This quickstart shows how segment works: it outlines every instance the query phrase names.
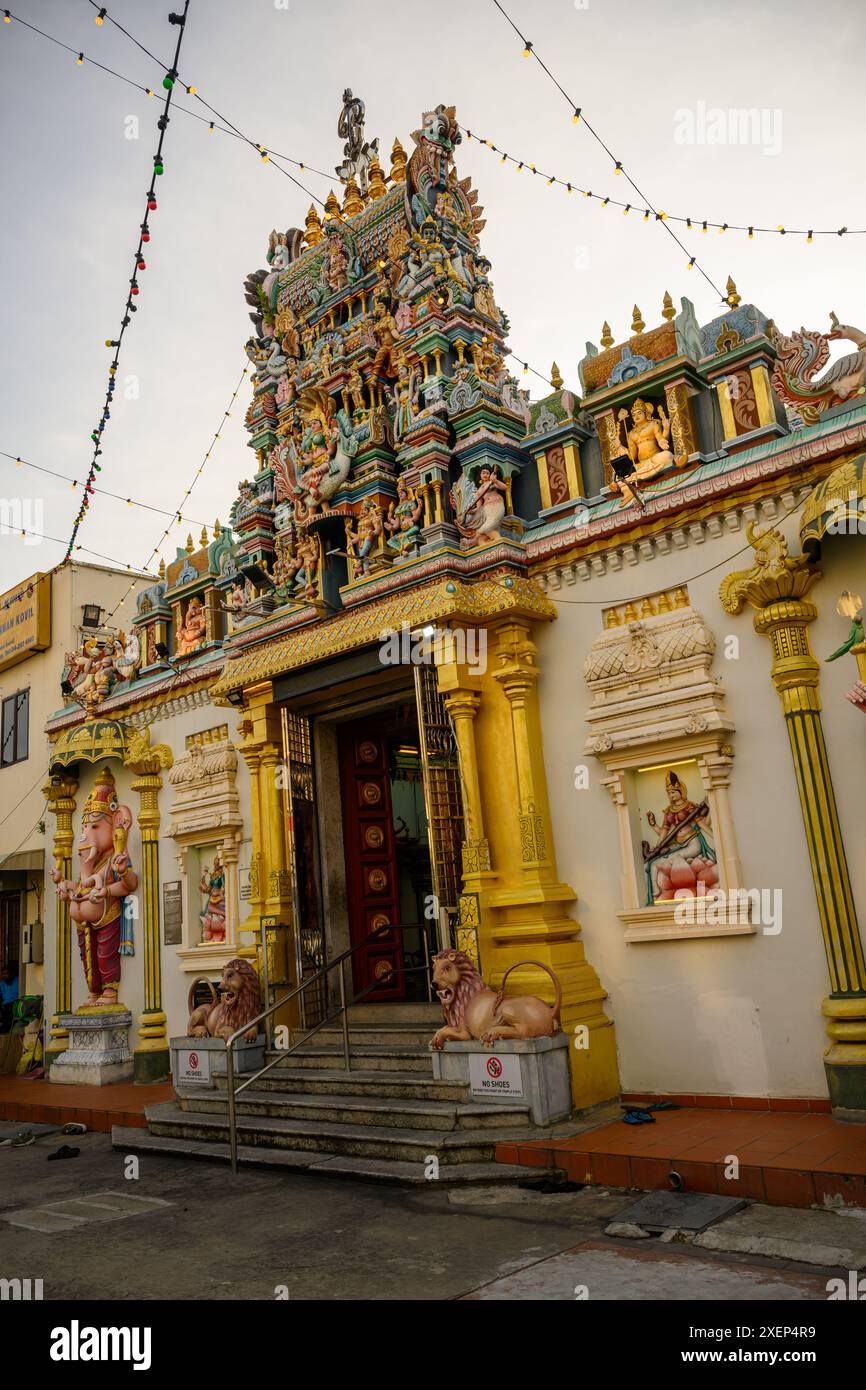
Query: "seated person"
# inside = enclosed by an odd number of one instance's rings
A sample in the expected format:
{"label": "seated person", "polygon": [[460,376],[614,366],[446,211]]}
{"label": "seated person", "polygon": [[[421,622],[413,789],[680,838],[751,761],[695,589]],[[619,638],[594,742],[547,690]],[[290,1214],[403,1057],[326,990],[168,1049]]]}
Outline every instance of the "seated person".
{"label": "seated person", "polygon": [[12,1021],[12,1006],[18,997],[19,985],[17,970],[11,965],[4,965],[0,973],[0,1031],[5,1032],[11,1031]]}

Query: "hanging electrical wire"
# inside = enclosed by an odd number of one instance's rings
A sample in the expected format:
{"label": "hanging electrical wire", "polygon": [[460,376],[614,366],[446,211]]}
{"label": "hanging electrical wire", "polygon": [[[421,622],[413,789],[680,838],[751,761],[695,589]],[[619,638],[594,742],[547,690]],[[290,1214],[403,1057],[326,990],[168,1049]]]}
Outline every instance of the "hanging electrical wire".
{"label": "hanging electrical wire", "polygon": [[[105,339],[105,345],[114,351],[108,371],[108,381],[101,415],[90,435],[93,451],[86,479],[82,487],[82,500],[74,519],[64,558],[49,571],[49,575],[56,573],[68,563],[77,545],[78,533],[89,508],[90,498],[94,495],[96,475],[103,469],[98,460],[101,455],[103,434],[111,417],[111,406],[115,388],[115,380],[123,340],[137,306],[133,301],[140,294],[139,275],[147,269],[142,247],[150,240],[149,217],[159,207],[155,191],[156,181],[164,172],[163,150],[174,86],[172,74],[176,71],[184,35],[189,0],[185,0],[183,14],[169,14],[169,22],[179,29],[172,68],[162,80],[166,95],[161,116],[157,122],[159,137],[146,197],[145,212],[140,228],[123,316],[116,338]],[[83,62],[83,54],[79,53],[76,62]]]}
{"label": "hanging electrical wire", "polygon": [[695,256],[689,256],[688,250],[670,226],[667,214],[655,207],[625,168],[622,161],[618,160],[583,112],[583,108],[574,102],[536,50],[533,43],[526,39],[499,0],[493,0],[494,5],[522,42],[524,58],[533,57],[568,104],[574,123],[582,123],[595,141],[602,148],[614,167],[614,173],[623,176],[639,197],[640,201],[661,225],[687,258],[687,269],[696,268],[722,302],[728,302],[727,298],[700,264]]}
{"label": "hanging electrical wire", "polygon": [[722,233],[729,231],[745,232],[751,240],[757,234],[804,237],[809,245],[815,237],[824,236],[840,237],[866,234],[866,228],[850,229],[846,226],[839,228],[797,228],[778,225],[774,228],[726,221],[720,222],[711,219],[654,211],[650,208],[623,201],[583,187],[578,183],[547,172],[531,161],[519,159],[477,132],[461,125],[460,129],[466,136],[468,141],[475,141],[500,157],[500,162],[513,164],[518,172],[528,171],[548,186],[558,185],[570,193],[579,193],[605,207],[609,205],[623,210],[623,214],[635,213],[640,221],[665,220],[684,225],[687,230],[705,233],[712,229]]}
{"label": "hanging electrical wire", "polygon": [[[164,531],[141,568],[147,571],[159,552],[162,545],[169,535],[173,525],[182,520],[182,509],[192,493],[212,454],[214,448],[221,437],[221,433],[224,422],[229,418],[242,384],[248,373],[248,367],[245,365],[231,395],[228,407],[224,410],[218,426],[200,464],[197,468],[189,485],[183,494],[180,505],[173,515],[174,520]],[[135,586],[131,583],[109,615],[107,621],[110,622],[114,615],[123,605]]]}

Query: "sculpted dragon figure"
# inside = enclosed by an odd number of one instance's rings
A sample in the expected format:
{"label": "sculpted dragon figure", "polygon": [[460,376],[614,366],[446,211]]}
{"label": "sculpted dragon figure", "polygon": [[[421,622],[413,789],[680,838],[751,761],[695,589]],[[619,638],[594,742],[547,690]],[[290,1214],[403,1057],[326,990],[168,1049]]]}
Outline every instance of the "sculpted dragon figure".
{"label": "sculpted dragon figure", "polygon": [[[445,950],[432,957],[432,982],[443,1008],[446,1024],[436,1032],[430,1042],[430,1047],[439,1051],[447,1041],[481,1040],[486,1046],[493,1046],[496,1039],[526,1039],[549,1036],[558,1031],[562,992],[558,977],[543,963],[530,960],[517,963],[505,972],[500,990],[496,991],[487,986],[467,954],[457,950]],[[504,997],[505,984],[510,973],[524,965],[533,965],[545,971],[554,980],[555,1002],[551,1006],[536,996]]]}
{"label": "sculpted dragon figure", "polygon": [[[814,423],[825,410],[843,403],[856,393],[866,393],[866,333],[850,325],[840,324],[835,313],[830,313],[831,328],[828,334],[802,329],[788,337],[776,331],[773,339],[779,356],[773,368],[773,386],[782,400],[796,408],[806,423]],[[858,350],[837,360],[822,377],[815,380],[815,374],[825,366],[829,359],[829,342],[842,339],[852,341]]]}

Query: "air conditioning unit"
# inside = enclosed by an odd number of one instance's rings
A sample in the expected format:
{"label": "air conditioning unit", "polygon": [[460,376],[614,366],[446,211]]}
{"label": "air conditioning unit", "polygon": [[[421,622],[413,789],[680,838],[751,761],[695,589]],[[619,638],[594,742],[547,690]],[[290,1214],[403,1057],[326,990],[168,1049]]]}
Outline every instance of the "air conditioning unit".
{"label": "air conditioning unit", "polygon": [[22,926],[21,949],[21,964],[42,964],[44,960],[44,924],[39,920]]}

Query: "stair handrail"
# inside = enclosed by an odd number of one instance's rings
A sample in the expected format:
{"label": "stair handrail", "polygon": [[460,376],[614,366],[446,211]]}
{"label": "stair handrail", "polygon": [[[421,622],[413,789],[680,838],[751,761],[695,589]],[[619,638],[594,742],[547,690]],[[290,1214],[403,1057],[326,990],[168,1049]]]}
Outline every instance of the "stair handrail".
{"label": "stair handrail", "polygon": [[[345,1071],[351,1072],[348,1015],[349,1004],[346,997],[345,962],[357,952],[386,932],[420,928],[424,945],[425,965],[415,967],[393,967],[387,976],[373,981],[352,997],[351,1004],[355,1004],[375,989],[381,988],[384,980],[398,974],[408,975],[424,971],[428,985],[428,1001],[430,997],[430,956],[426,923],[384,924],[371,932],[360,942],[348,948],[231,1034],[226,1040],[226,1079],[231,1173],[236,1176],[238,1170],[236,1096],[309,1040],[320,1029],[336,1018],[341,1018]],[[336,1014],[328,1014],[288,1048],[279,1049],[278,1055],[235,1087],[234,1082],[234,1046],[254,1025],[258,1025],[303,993],[306,989],[336,968],[340,971],[340,1002]],[[266,938],[262,949],[267,950]]]}

